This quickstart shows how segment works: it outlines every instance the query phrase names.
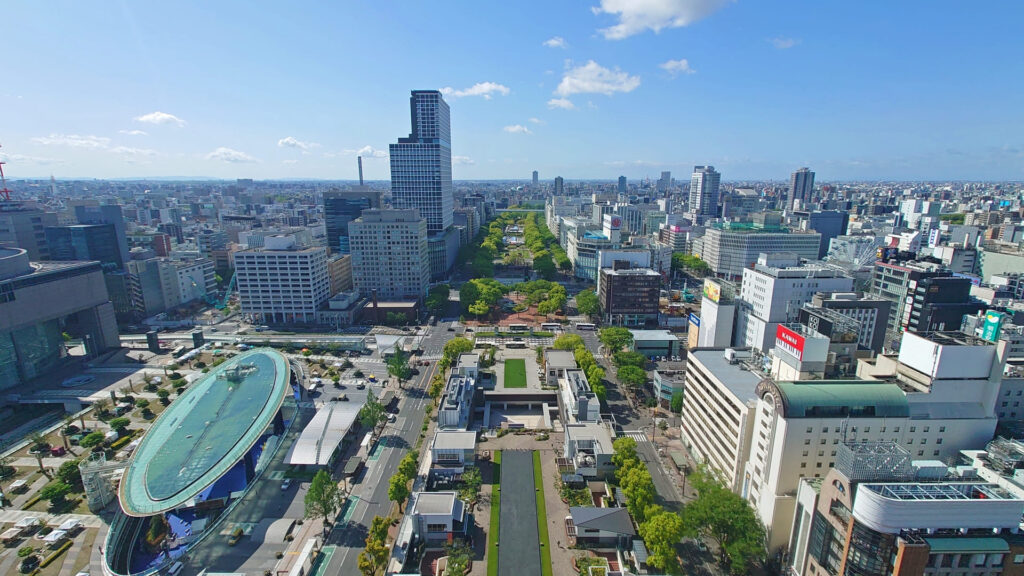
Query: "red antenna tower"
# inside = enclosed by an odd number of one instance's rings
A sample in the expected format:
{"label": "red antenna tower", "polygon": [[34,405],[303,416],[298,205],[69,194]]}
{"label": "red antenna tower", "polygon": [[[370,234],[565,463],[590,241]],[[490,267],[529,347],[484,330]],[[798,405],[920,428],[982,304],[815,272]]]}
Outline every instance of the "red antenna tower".
{"label": "red antenna tower", "polygon": [[11,190],[8,189],[6,185],[6,180],[3,171],[3,166],[6,162],[0,160],[0,196],[6,201],[10,201]]}

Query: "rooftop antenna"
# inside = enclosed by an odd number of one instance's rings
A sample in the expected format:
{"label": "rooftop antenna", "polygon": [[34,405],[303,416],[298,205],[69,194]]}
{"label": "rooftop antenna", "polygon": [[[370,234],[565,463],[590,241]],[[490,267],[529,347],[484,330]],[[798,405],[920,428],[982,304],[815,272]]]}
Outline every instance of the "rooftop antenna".
{"label": "rooftop antenna", "polygon": [[10,197],[11,191],[7,188],[5,176],[3,172],[3,165],[7,163],[1,160],[0,161],[0,196],[6,201],[10,201]]}
{"label": "rooftop antenna", "polygon": [[363,170],[362,157],[358,155],[357,159],[358,163],[359,183],[360,187],[364,185]]}

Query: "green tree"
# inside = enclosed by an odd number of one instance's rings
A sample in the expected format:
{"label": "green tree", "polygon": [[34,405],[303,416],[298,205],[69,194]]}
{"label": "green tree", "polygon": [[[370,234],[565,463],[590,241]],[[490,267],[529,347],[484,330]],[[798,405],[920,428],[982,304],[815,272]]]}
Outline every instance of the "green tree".
{"label": "green tree", "polygon": [[396,474],[390,478],[388,493],[388,499],[399,504],[400,513],[404,504],[410,493],[408,486],[409,477],[401,474]]}
{"label": "green tree", "polygon": [[468,311],[471,315],[472,314],[477,317],[478,320],[483,316],[489,313],[490,307],[485,302],[481,301],[477,301],[477,302],[469,306]]}
{"label": "green tree", "polygon": [[121,417],[117,417],[109,421],[109,426],[120,434],[123,434],[124,430],[130,425],[131,421],[129,418]]}
{"label": "green tree", "polygon": [[602,344],[607,348],[610,353],[615,353],[630,346],[633,342],[633,338],[632,334],[628,329],[620,327],[607,327],[600,330],[598,336]]}
{"label": "green tree", "polygon": [[337,512],[341,505],[343,497],[337,485],[326,470],[319,470],[314,476],[304,498],[305,518],[321,518],[324,526],[324,535],[326,535],[328,518],[332,516]]}
{"label": "green tree", "polygon": [[371,539],[386,543],[388,536],[388,532],[391,525],[391,519],[387,517],[375,516],[372,521],[368,534],[367,539]]}
{"label": "green tree", "polygon": [[50,501],[52,506],[58,506],[65,502],[65,498],[71,491],[71,486],[64,482],[60,481],[56,481],[46,485],[38,494],[43,499]]}
{"label": "green tree", "polygon": [[642,369],[646,366],[647,358],[642,353],[636,352],[623,351],[615,353],[613,357],[613,363],[618,367],[626,366],[629,365],[638,367]]}
{"label": "green tree", "polygon": [[448,341],[443,348],[442,357],[442,368],[446,368],[454,364],[460,354],[471,352],[474,347],[472,341],[462,337],[456,337]]}
{"label": "green tree", "polygon": [[468,311],[470,307],[478,301],[480,297],[480,290],[474,282],[470,281],[462,285],[459,290],[459,300],[464,310]]}
{"label": "green tree", "polygon": [[582,338],[576,334],[564,334],[559,336],[554,340],[553,345],[554,348],[560,350],[575,350],[578,348],[585,348],[585,344]]}
{"label": "green tree", "polygon": [[361,425],[366,428],[373,428],[377,425],[385,421],[387,417],[385,408],[376,398],[371,390],[367,395],[367,399],[365,403],[359,410],[358,417]]}
{"label": "green tree", "polygon": [[403,458],[400,462],[397,473],[411,479],[417,475],[419,462],[417,453],[410,450]]}
{"label": "green tree", "polygon": [[681,413],[683,405],[683,400],[684,396],[682,391],[677,391],[673,393],[671,398],[670,407],[671,411],[678,414]]}
{"label": "green tree", "polygon": [[731,575],[748,574],[751,565],[765,558],[766,532],[755,512],[743,498],[730,490],[702,466],[690,478],[692,487],[698,492],[698,497],[684,508],[682,516],[685,534],[692,537],[705,536],[714,540],[719,546],[722,562],[728,565]]}
{"label": "green tree", "polygon": [[635,389],[644,385],[647,380],[646,374],[643,369],[631,365],[627,365],[618,369],[616,376],[618,380],[631,389]]}
{"label": "green tree", "polygon": [[460,488],[460,498],[472,504],[476,502],[479,497],[479,493],[482,485],[482,477],[479,469],[475,467],[468,467],[462,475],[462,484]]}
{"label": "green tree", "polygon": [[79,460],[70,460],[62,463],[58,469],[56,476],[62,482],[70,486],[81,486],[82,481],[79,466]]}
{"label": "green tree", "polygon": [[446,284],[441,284],[430,288],[425,303],[426,308],[433,314],[439,314],[443,313],[447,306],[450,295],[450,287]]}
{"label": "green tree", "polygon": [[593,289],[586,289],[577,294],[575,298],[578,312],[583,315],[588,316],[592,316],[598,313],[600,308],[598,299]]}
{"label": "green tree", "polygon": [[138,398],[135,402],[135,407],[143,409],[148,408],[149,404],[149,400],[148,400],[144,398]]}
{"label": "green tree", "polygon": [[623,470],[640,463],[637,451],[637,445],[635,440],[626,436],[616,439],[613,443],[613,454],[611,460],[618,470]]}
{"label": "green tree", "polygon": [[91,448],[96,446],[102,443],[105,438],[104,433],[99,431],[95,431],[87,435],[80,441],[80,445],[84,448]]}
{"label": "green tree", "polygon": [[639,523],[644,522],[649,514],[649,509],[655,504],[656,491],[649,471],[646,466],[642,464],[629,466],[619,482],[627,499],[627,507],[632,517]]}
{"label": "green tree", "polygon": [[677,574],[681,572],[676,551],[676,547],[684,535],[684,526],[681,517],[674,513],[665,510],[651,517],[645,522],[639,525],[639,533],[643,539],[649,553],[647,564],[670,574]]}
{"label": "green tree", "polygon": [[396,350],[387,360],[387,369],[389,374],[395,377],[400,381],[408,379],[411,375],[411,369],[408,363],[408,356],[400,350]]}
{"label": "green tree", "polygon": [[367,538],[365,549],[358,555],[357,564],[362,576],[378,576],[382,574],[390,557],[390,551],[387,547],[385,542],[380,540]]}

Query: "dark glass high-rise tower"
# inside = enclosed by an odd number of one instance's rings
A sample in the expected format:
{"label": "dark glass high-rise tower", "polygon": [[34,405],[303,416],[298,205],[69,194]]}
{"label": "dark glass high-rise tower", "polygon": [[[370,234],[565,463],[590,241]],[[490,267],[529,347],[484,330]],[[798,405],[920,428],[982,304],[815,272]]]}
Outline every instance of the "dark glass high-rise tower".
{"label": "dark glass high-rise tower", "polygon": [[350,254],[348,224],[359,217],[364,210],[380,208],[380,192],[370,190],[360,187],[360,189],[340,191],[336,190],[326,191],[323,196],[325,225],[328,245],[333,253]]}
{"label": "dark glass high-rise tower", "polygon": [[391,188],[394,207],[400,209],[416,208],[426,221],[429,234],[438,234],[446,231],[452,226],[454,207],[452,187],[450,125],[450,111],[440,92],[435,90],[414,90],[411,96],[411,132],[408,138],[400,138],[398,143],[390,145]]}

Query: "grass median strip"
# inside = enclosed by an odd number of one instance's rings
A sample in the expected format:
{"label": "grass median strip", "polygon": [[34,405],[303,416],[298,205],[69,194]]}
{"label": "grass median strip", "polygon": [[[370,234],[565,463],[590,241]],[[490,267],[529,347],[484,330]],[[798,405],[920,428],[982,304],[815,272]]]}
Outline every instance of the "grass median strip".
{"label": "grass median strip", "polygon": [[534,471],[533,475],[535,487],[537,512],[538,531],[540,542],[541,564],[542,576],[552,576],[552,569],[549,545],[548,527],[546,520],[546,511],[543,481],[543,477],[540,454],[538,451],[533,451],[533,463]]}
{"label": "grass median strip", "polygon": [[526,388],[527,384],[526,375],[526,364],[524,359],[518,359],[512,358],[504,361],[504,388]]}
{"label": "grass median strip", "polygon": [[498,548],[500,508],[500,477],[501,451],[495,451],[493,458],[493,475],[490,508],[490,519],[487,549],[487,576],[498,576]]}

